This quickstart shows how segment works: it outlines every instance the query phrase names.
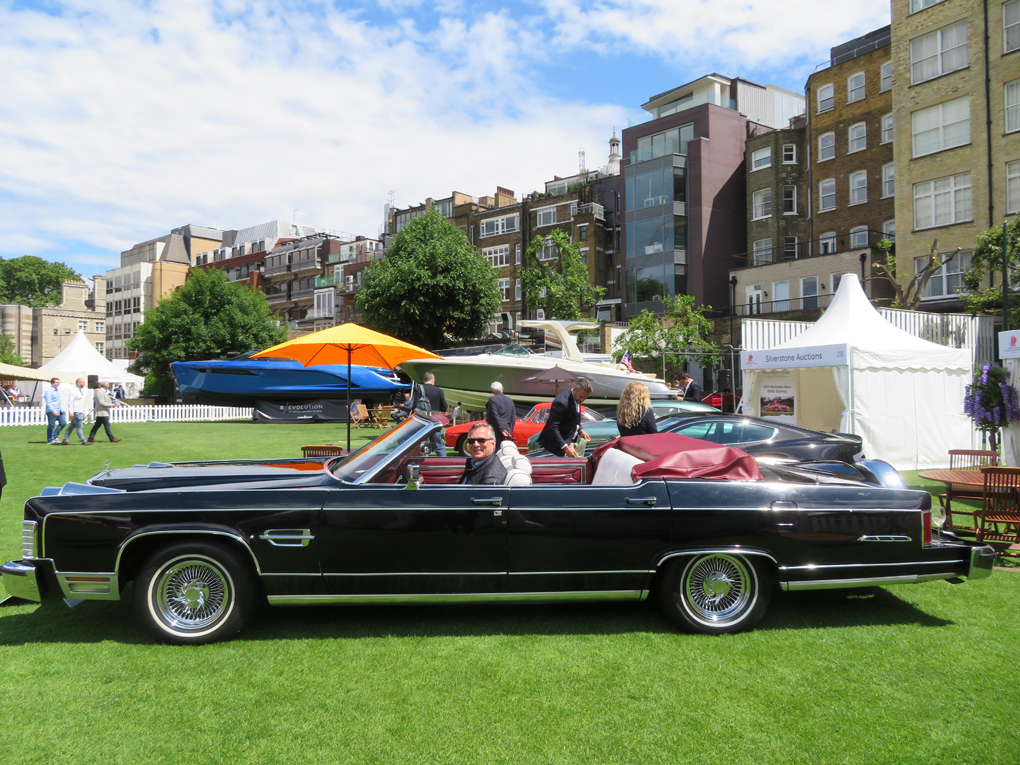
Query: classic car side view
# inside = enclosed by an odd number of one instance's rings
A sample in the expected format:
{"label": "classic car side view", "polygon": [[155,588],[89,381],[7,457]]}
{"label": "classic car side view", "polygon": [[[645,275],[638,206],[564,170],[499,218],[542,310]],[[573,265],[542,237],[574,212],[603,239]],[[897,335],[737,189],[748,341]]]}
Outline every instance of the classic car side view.
{"label": "classic car side view", "polygon": [[673,434],[635,436],[606,443],[590,457],[530,460],[505,443],[509,485],[460,485],[464,458],[422,456],[438,423],[415,415],[347,458],[159,464],[103,471],[84,484],[67,484],[26,501],[21,559],[0,566],[8,594],[30,601],[120,599],[130,581],[135,615],[157,639],[191,645],[227,638],[240,630],[260,600],[274,606],[384,603],[612,601],[655,598],[668,617],[686,631],[712,634],[745,631],[760,619],[776,586],[784,590],[840,588],[984,577],[991,573],[994,550],[932,528],[929,493],[906,490],[892,467],[877,461],[767,465],[738,450]]}

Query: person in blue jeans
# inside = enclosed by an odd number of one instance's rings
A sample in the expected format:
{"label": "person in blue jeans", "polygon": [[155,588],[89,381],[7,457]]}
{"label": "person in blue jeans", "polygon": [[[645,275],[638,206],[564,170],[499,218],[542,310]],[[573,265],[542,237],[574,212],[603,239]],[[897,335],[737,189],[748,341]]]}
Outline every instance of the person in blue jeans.
{"label": "person in blue jeans", "polygon": [[59,434],[67,422],[59,391],[60,380],[57,376],[50,380],[52,387],[44,392],[44,406],[47,419],[47,434],[46,439],[48,444],[59,444]]}
{"label": "person in blue jeans", "polygon": [[78,378],[69,396],[68,403],[68,409],[72,415],[62,441],[62,445],[70,445],[70,437],[73,429],[82,445],[88,445],[92,443],[86,440],[83,430],[85,415],[85,396],[84,391],[86,383],[85,378]]}

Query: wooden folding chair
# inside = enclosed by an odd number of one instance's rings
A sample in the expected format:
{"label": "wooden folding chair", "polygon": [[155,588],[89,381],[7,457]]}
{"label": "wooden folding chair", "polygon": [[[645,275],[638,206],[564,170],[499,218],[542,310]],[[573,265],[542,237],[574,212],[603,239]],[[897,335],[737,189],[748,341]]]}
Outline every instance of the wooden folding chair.
{"label": "wooden folding chair", "polygon": [[371,419],[365,404],[357,404],[355,409],[351,414],[352,423],[358,428],[371,426]]}
{"label": "wooden folding chair", "polygon": [[1020,545],[1020,468],[1006,467],[986,467],[981,469],[985,479],[983,505],[978,517],[976,542],[996,542],[1002,544],[992,544],[1002,554],[1020,558],[1020,550],[1009,550],[1009,545]]}
{"label": "wooden folding chair", "polygon": [[[977,471],[984,467],[997,466],[999,455],[996,451],[984,450],[954,449],[949,451],[950,463],[950,469],[957,470],[970,470]],[[961,526],[954,524],[952,517],[952,509],[948,494],[939,494],[938,498],[945,517],[944,527],[958,531],[976,532],[977,528],[977,514],[973,510],[965,509],[964,514],[973,516],[972,526]],[[954,486],[952,493],[954,499],[983,500],[984,492],[980,490],[971,490]]]}
{"label": "wooden folding chair", "polygon": [[394,409],[392,406],[382,406],[370,412],[374,426],[379,428],[386,429],[390,427],[390,417]]}

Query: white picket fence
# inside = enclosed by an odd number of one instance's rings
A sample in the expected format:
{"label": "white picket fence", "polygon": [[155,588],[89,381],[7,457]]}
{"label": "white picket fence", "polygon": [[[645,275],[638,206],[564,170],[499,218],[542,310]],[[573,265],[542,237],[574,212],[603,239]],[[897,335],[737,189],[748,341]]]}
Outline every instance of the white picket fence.
{"label": "white picket fence", "polygon": [[[111,410],[111,423],[214,421],[235,420],[252,420],[253,410],[249,408],[196,405],[133,405],[131,406],[119,406]],[[0,426],[46,426],[47,421],[42,407],[16,407],[0,409]],[[91,412],[88,420],[95,419]]]}

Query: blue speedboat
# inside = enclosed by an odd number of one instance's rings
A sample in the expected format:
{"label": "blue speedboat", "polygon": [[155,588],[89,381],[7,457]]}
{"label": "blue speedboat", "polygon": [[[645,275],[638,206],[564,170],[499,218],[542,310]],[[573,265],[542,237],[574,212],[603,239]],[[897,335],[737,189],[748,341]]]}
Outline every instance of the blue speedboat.
{"label": "blue speedboat", "polygon": [[[226,406],[252,406],[256,400],[271,401],[295,401],[325,399],[343,400],[347,398],[347,365],[322,365],[305,367],[298,361],[283,359],[254,359],[245,354],[228,360],[173,362],[170,367],[184,403]],[[401,382],[392,369],[355,365],[351,369],[351,398],[366,403],[378,402],[388,404],[394,393],[410,390],[410,385]]]}

